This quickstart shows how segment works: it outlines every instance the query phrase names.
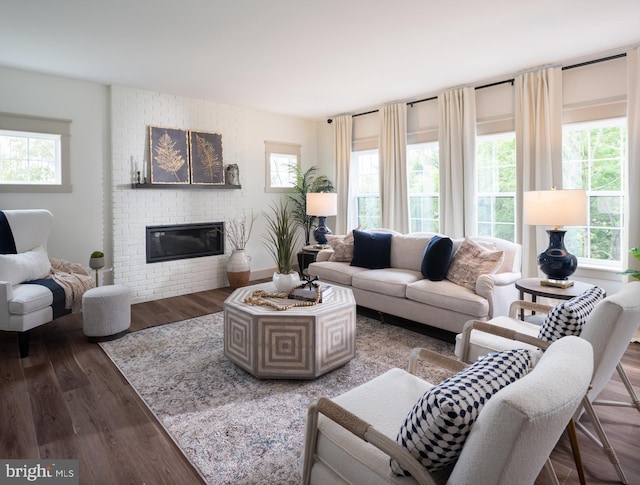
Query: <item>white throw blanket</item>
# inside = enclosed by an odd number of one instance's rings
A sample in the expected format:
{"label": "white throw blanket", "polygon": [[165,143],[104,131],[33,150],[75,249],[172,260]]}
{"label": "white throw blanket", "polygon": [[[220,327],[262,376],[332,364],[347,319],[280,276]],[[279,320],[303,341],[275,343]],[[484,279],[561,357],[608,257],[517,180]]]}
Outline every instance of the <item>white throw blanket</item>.
{"label": "white throw blanket", "polygon": [[49,277],[61,286],[65,293],[65,308],[78,313],[82,307],[82,296],[86,290],[96,287],[91,276],[82,265],[50,257],[51,267],[51,271]]}

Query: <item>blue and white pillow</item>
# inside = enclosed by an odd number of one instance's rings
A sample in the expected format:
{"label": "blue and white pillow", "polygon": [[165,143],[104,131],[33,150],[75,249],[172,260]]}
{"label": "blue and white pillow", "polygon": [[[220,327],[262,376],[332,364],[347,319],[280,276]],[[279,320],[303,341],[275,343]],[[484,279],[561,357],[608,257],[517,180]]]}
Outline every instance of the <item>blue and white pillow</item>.
{"label": "blue and white pillow", "polygon": [[[406,448],[421,463],[430,471],[435,471],[457,460],[469,433],[480,412],[489,399],[501,389],[527,374],[531,363],[531,357],[527,349],[516,349],[488,354],[475,363],[430,389],[419,399],[407,416],[396,438],[397,443]],[[392,473],[402,476],[410,476],[395,460],[390,460]]]}
{"label": "blue and white pillow", "polygon": [[586,321],[593,308],[604,298],[605,293],[602,288],[595,286],[578,296],[557,305],[548,313],[539,331],[538,338],[550,342],[569,335],[574,335],[579,336]]}

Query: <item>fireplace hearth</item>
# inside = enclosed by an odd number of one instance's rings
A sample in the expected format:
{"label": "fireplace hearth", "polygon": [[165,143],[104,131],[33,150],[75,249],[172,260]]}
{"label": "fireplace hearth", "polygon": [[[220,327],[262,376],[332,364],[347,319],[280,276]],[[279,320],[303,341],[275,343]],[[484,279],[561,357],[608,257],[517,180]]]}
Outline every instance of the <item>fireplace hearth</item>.
{"label": "fireplace hearth", "polygon": [[151,263],[208,256],[224,254],[224,222],[214,222],[210,223],[201,223],[174,225],[146,226],[146,262]]}

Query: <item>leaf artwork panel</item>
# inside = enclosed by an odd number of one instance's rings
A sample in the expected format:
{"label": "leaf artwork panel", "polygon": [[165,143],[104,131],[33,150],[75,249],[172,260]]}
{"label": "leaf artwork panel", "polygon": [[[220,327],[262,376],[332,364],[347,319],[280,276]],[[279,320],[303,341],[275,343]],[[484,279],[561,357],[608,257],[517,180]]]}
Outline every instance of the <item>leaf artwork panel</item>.
{"label": "leaf artwork panel", "polygon": [[222,135],[218,133],[209,133],[190,131],[191,175],[191,180],[193,184],[225,185],[225,180],[222,147]]}
{"label": "leaf artwork panel", "polygon": [[156,127],[150,127],[150,138],[151,184],[190,184],[188,140],[187,131],[176,129]]}

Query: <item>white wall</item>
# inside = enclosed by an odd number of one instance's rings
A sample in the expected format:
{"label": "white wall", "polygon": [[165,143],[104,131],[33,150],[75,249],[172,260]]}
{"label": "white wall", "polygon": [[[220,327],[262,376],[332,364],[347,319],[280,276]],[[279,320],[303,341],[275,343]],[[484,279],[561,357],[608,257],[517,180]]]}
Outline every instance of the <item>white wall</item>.
{"label": "white wall", "polygon": [[[88,265],[90,253],[95,250],[105,250],[109,256],[107,224],[110,212],[110,193],[104,190],[105,176],[109,167],[110,134],[109,129],[109,90],[107,86],[0,67],[0,111],[14,113],[65,119],[71,119],[70,162],[72,193],[31,194],[0,192],[0,209],[22,209],[45,208],[54,213],[54,226],[49,237],[48,250],[51,256]],[[107,255],[107,266],[111,261]]]}
{"label": "white wall", "polygon": [[[316,122],[254,111],[243,108],[122,87],[113,87],[111,95],[113,169],[112,174],[113,194],[114,281],[129,286],[134,292],[134,301],[145,301],[226,286],[225,263],[231,250],[228,246],[226,255],[147,264],[145,254],[145,227],[149,225],[225,221],[253,212],[261,216],[282,195],[265,193],[265,140],[302,144],[303,168],[314,164],[317,159]],[[149,160],[148,128],[151,125],[222,133],[224,163],[238,163],[240,174],[241,190],[131,189],[133,167]],[[259,216],[246,251],[252,256],[252,279],[271,275],[275,266],[263,244],[264,218]]]}

